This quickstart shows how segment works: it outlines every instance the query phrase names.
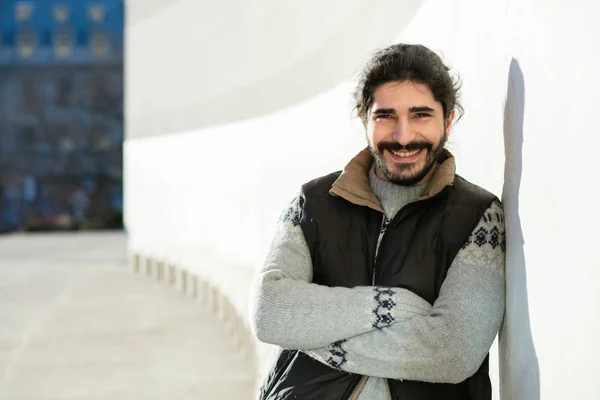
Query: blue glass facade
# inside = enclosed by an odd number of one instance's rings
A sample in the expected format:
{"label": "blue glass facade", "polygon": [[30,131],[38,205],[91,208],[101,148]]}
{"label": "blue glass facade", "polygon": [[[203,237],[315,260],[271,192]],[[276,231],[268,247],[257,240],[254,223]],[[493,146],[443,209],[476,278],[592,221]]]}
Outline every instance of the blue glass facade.
{"label": "blue glass facade", "polygon": [[123,1],[104,0],[100,1],[68,0],[0,1],[0,231],[87,228],[116,228],[121,226],[122,200],[123,84],[123,53],[124,7]]}

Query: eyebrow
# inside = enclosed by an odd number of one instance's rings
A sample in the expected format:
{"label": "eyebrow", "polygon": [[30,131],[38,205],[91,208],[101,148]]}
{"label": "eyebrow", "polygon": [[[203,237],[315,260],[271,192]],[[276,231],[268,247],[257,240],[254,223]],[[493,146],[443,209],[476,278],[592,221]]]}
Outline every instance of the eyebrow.
{"label": "eyebrow", "polygon": [[386,108],[388,109],[379,108],[381,109],[377,109],[372,112],[373,115],[384,114],[394,114],[395,116],[396,112],[395,109],[391,108]]}
{"label": "eyebrow", "polygon": [[[416,106],[410,108],[409,111],[410,112],[414,113],[419,112],[434,112],[435,110],[430,107],[426,106]],[[391,108],[380,108],[375,110],[371,113],[374,115],[385,114],[390,114],[395,115],[396,113],[395,109]]]}
{"label": "eyebrow", "polygon": [[434,112],[434,109],[431,108],[427,106],[421,106],[417,107],[412,107],[408,110],[411,112]]}

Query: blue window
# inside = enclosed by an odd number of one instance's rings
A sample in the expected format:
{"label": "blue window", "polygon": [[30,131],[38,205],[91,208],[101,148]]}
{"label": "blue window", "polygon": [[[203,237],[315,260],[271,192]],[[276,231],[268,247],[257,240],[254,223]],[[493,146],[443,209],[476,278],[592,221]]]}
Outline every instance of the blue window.
{"label": "blue window", "polygon": [[103,23],[105,19],[106,13],[105,7],[102,5],[94,4],[96,5],[90,5],[88,8],[88,15],[89,19],[95,23]]}
{"label": "blue window", "polygon": [[55,34],[54,41],[54,46],[55,54],[57,58],[65,58],[69,57],[72,53],[73,43],[73,38],[71,34],[67,32],[60,32]]}
{"label": "blue window", "polygon": [[15,20],[20,23],[27,22],[32,19],[33,11],[33,3],[30,1],[19,1],[15,3]]}
{"label": "blue window", "polygon": [[57,5],[55,6],[54,7],[54,19],[57,23],[62,24],[66,23],[69,21],[70,15],[70,11],[68,7],[64,5]]}
{"label": "blue window", "polygon": [[102,57],[108,55],[110,48],[109,38],[107,34],[103,33],[96,33],[92,35],[90,43],[91,45],[92,54],[97,57]]}
{"label": "blue window", "polygon": [[29,33],[22,33],[18,34],[17,39],[17,43],[18,53],[21,59],[29,59],[33,57],[36,49],[35,34],[27,32]]}

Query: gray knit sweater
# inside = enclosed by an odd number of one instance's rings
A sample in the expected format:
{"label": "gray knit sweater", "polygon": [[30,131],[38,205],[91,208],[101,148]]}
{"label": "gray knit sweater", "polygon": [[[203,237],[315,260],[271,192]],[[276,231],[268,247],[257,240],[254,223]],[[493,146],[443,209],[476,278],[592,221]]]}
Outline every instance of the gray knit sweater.
{"label": "gray knit sweater", "polygon": [[[383,288],[394,306],[385,312],[389,314],[390,325],[376,324],[377,301],[382,295],[382,289],[368,286],[351,288],[321,286],[312,283],[312,266],[310,253],[299,225],[292,223],[299,212],[296,198],[282,215],[264,266],[256,275],[251,301],[252,328],[260,341],[277,345],[281,348],[302,350],[317,360],[337,369],[368,376],[367,382],[358,399],[363,400],[390,400],[385,378],[451,383],[462,382],[476,372],[487,354],[503,319],[505,299],[504,266],[504,233],[503,212],[500,203],[492,204],[453,261],[436,302],[432,305],[409,290],[398,288]],[[392,219],[400,209],[420,196],[425,186],[402,187],[379,179],[371,168],[369,179],[373,192],[378,197],[388,220]]]}

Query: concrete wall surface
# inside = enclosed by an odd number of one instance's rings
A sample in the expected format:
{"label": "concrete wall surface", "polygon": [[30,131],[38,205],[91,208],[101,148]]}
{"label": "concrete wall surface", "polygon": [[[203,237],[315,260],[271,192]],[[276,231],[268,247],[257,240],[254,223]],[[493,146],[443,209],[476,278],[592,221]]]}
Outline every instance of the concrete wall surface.
{"label": "concrete wall surface", "polygon": [[536,0],[481,2],[475,0],[390,2],[386,5],[364,5],[360,2],[285,2],[265,1],[212,4],[187,0],[174,2],[137,0],[128,2],[126,90],[125,213],[131,252],[154,258],[180,260],[190,270],[223,287],[230,266],[252,271],[261,264],[279,214],[304,181],[342,168],[365,144],[363,128],[350,114],[354,73],[374,47],[399,42],[422,43],[439,52],[463,81],[462,102],[467,114],[455,125],[448,148],[456,155],[459,174],[503,197],[507,227],[507,312],[497,354],[491,359],[495,398],[510,399],[595,399],[600,395],[596,356],[600,353],[600,318],[595,310],[599,303],[600,262],[595,248],[600,217],[594,208],[600,194],[595,156],[600,140],[595,128],[598,102],[600,57],[596,51],[600,28],[596,21],[600,5],[590,0],[575,0],[569,3]]}

